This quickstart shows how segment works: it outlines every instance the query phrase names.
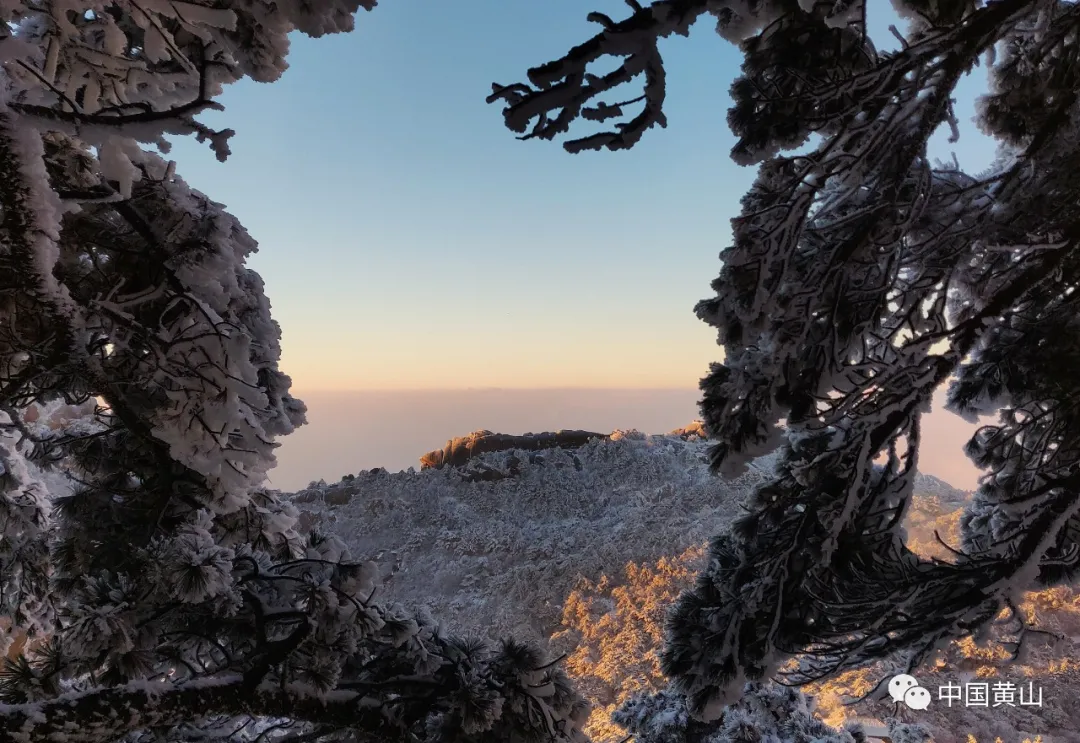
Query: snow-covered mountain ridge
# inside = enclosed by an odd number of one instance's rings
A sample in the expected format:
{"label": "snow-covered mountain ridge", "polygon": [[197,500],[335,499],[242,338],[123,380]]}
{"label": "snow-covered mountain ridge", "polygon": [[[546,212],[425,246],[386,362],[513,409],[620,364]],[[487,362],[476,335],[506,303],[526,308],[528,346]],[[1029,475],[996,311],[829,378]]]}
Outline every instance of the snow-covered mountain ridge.
{"label": "snow-covered mountain ridge", "polygon": [[[545,642],[558,625],[562,603],[580,577],[591,580],[619,572],[628,562],[650,562],[702,544],[728,524],[751,491],[771,474],[776,454],[755,461],[744,476],[728,482],[709,474],[706,460],[707,443],[692,426],[662,435],[647,435],[634,431],[617,431],[579,446],[531,451],[516,449],[483,453],[469,459],[466,465],[391,473],[378,469],[347,476],[337,483],[317,482],[291,496],[308,524],[315,522],[341,535],[360,556],[381,556],[387,576],[382,598],[430,608],[434,615],[459,631],[472,631],[492,637],[514,634]],[[933,477],[919,475],[916,489],[957,504],[968,495]]]}

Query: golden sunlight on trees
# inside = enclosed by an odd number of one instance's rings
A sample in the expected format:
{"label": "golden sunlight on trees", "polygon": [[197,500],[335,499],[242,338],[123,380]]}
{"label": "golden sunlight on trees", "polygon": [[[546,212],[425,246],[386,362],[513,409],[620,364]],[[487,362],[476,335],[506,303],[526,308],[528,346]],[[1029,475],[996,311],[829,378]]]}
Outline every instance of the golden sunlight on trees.
{"label": "golden sunlight on trees", "polygon": [[[663,644],[666,607],[691,585],[706,553],[704,545],[650,564],[627,564],[620,575],[602,577],[596,582],[580,580],[564,604],[560,630],[551,639],[555,651],[567,654],[566,670],[594,706],[585,730],[598,743],[617,743],[628,733],[610,720],[611,712],[637,692],[656,692],[665,685],[657,653]],[[1080,637],[1080,592],[1061,586],[1028,594],[1019,608],[1029,623],[1045,634],[1030,639],[1024,656],[1008,665],[1007,637],[996,636],[981,645],[968,638],[951,646],[932,667],[915,672],[928,689],[967,678],[1008,679],[1019,683],[1034,679],[1044,690],[1045,703],[1042,708],[962,709],[936,705],[919,718],[933,725],[935,743],[1017,743],[1041,743],[1042,736],[1080,729],[1080,719],[1069,707],[1080,684],[1080,664],[1073,646]],[[804,688],[815,699],[817,715],[836,728],[852,717],[874,722],[896,714],[892,704],[864,701],[854,705],[850,703],[870,693],[889,670],[868,666]],[[960,514],[955,505],[933,496],[918,496],[906,521],[910,546],[925,556],[949,559],[949,549],[935,538],[935,530],[946,544],[957,544]]]}
{"label": "golden sunlight on trees", "polygon": [[577,682],[578,688],[594,705],[585,731],[595,741],[621,740],[627,734],[610,720],[610,716],[621,703],[637,692],[656,691],[665,686],[657,652],[662,645],[665,610],[691,584],[706,550],[702,546],[692,548],[673,558],[663,558],[651,565],[626,564],[622,582],[616,583],[604,575],[596,584],[582,579],[568,597],[563,609],[562,628],[551,639],[556,650],[567,652],[566,670]]}
{"label": "golden sunlight on trees", "polygon": [[10,617],[0,617],[0,636],[10,636],[10,645],[0,662],[4,660],[14,660],[24,649],[26,642],[26,634],[12,627],[12,623]]}

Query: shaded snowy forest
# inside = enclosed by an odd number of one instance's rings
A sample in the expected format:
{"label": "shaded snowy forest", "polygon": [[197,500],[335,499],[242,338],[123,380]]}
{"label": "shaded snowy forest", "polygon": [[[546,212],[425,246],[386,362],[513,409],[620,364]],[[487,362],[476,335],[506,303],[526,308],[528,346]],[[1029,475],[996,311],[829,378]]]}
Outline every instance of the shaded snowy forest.
{"label": "shaded snowy forest", "polygon": [[[707,297],[694,308],[722,347],[701,381],[702,442],[622,435],[569,452],[498,454],[459,473],[369,474],[290,497],[266,486],[279,439],[305,423],[305,407],[280,364],[282,339],[261,277],[246,264],[258,242],[223,205],[184,182],[167,138],[190,137],[226,164],[234,131],[204,123],[226,87],[243,79],[272,84],[286,72],[290,38],[347,33],[375,0],[0,0],[0,650],[0,743],[583,743],[621,726],[639,743],[864,743],[867,731],[849,719],[837,728],[813,713],[811,689],[838,715],[832,695],[848,687],[880,705],[894,672],[991,674],[999,663],[1059,684],[1076,672],[1072,660],[1044,646],[1055,625],[1071,650],[1080,557],[1080,180],[1080,5],[1067,0],[894,0],[899,47],[879,50],[869,32],[870,0],[627,0],[618,13],[590,12],[581,41],[490,92],[509,132],[581,156],[616,157],[665,125],[666,74],[659,44],[706,18],[744,60],[731,90],[732,161],[757,168]],[[983,424],[961,450],[985,473],[961,511],[922,512],[954,537],[942,553],[917,529],[923,420],[935,392],[945,386],[949,410]],[[958,131],[952,93],[976,64],[989,68],[976,122],[999,150],[984,174],[929,159],[926,141],[937,131]],[[1021,714],[943,732],[899,715],[883,722],[893,743],[975,735],[1075,737],[1070,709],[1059,705],[1039,719]],[[517,487],[515,504],[476,496]],[[661,643],[657,605],[668,598]]]}

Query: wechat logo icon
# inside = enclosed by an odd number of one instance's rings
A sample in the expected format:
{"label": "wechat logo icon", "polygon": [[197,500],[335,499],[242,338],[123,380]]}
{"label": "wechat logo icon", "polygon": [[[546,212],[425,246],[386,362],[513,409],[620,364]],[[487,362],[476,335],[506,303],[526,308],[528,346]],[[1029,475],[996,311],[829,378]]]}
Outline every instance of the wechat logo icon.
{"label": "wechat logo icon", "polygon": [[888,685],[888,691],[893,700],[915,710],[924,710],[928,708],[930,703],[930,694],[928,690],[920,686],[918,682],[912,675],[901,674],[892,678]]}

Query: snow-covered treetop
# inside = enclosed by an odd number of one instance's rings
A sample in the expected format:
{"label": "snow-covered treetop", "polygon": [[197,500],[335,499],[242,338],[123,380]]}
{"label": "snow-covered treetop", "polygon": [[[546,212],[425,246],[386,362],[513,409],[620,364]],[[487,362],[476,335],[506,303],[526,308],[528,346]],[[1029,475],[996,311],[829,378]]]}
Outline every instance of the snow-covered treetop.
{"label": "snow-covered treetop", "polygon": [[[61,506],[60,516],[80,514],[93,497],[123,503],[115,488],[140,489],[138,508],[150,507],[148,491],[174,494],[182,481],[191,495],[186,509],[160,506],[171,519],[204,507],[224,514],[245,507],[248,491],[273,464],[273,441],[303,421],[303,406],[288,395],[289,379],[277,370],[280,330],[271,318],[260,278],[243,265],[257,244],[223,207],[188,187],[162,158],[141,148],[148,143],[167,153],[166,135],[195,135],[225,159],[231,130],[212,131],[198,121],[225,85],[246,76],[270,83],[284,71],[290,31],[319,35],[352,29],[354,11],[373,2],[187,2],[183,0],[134,0],[114,3],[34,0],[0,3],[0,205],[5,304],[0,312],[0,400],[7,426],[38,460],[78,454],[87,485]],[[32,416],[33,405],[57,399],[79,404],[97,399],[99,429],[90,435],[46,429]],[[19,446],[5,443],[11,487],[21,489],[19,510],[36,523],[46,519],[47,505],[29,495],[41,490],[17,463]],[[109,437],[137,437],[155,449],[142,464],[159,463],[146,471],[127,460],[116,473],[101,460]],[[115,504],[107,521],[124,532],[132,520]],[[66,543],[74,565],[98,551],[76,550],[77,536]],[[165,476],[165,460],[181,469]]]}

